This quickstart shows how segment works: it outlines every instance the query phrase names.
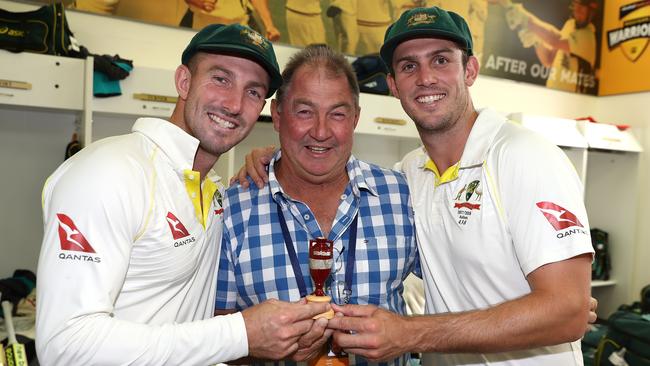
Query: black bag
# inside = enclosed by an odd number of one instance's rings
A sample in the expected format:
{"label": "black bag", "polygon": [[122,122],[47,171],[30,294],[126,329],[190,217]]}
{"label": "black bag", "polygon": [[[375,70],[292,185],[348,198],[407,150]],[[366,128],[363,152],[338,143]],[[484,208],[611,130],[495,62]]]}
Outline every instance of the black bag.
{"label": "black bag", "polygon": [[11,12],[0,8],[0,48],[15,52],[23,52],[23,51],[46,54],[68,56],[70,51],[72,33],[69,28],[66,19],[63,3],[57,3],[44,6],[36,10],[25,12]]}
{"label": "black bag", "polygon": [[606,334],[601,340],[595,358],[595,365],[602,366],[614,366],[621,363],[612,363],[609,357],[623,359],[630,366],[650,366],[650,321],[645,318],[639,313],[631,311],[619,310],[612,314],[607,321],[608,325],[608,329]]}
{"label": "black bag", "polygon": [[363,92],[376,94],[389,95],[390,93],[386,79],[388,71],[379,55],[375,54],[372,54],[358,57],[352,64],[354,70],[360,87],[360,91]]}
{"label": "black bag", "polygon": [[595,252],[592,264],[592,280],[609,280],[611,268],[611,262],[609,252],[608,233],[599,229],[593,229],[590,231],[591,235],[592,245]]}

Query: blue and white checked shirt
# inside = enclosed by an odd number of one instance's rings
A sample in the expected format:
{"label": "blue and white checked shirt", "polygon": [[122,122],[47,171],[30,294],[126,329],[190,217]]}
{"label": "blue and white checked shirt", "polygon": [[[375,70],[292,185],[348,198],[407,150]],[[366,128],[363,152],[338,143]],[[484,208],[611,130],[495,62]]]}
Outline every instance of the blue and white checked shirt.
{"label": "blue and white checked shirt", "polygon": [[[313,291],[313,284],[309,274],[308,239],[324,236],[312,212],[304,203],[292,199],[284,193],[274,173],[273,165],[282,155],[278,151],[269,166],[269,183],[261,191],[253,184],[246,190],[237,185],[227,190],[224,202],[224,226],[217,284],[216,309],[233,309],[240,310],[272,298],[288,301],[297,301],[301,297],[285,244],[279,219],[277,202],[281,205],[309,294]],[[327,287],[334,281],[341,289],[345,279],[349,226],[358,211],[356,255],[350,304],[373,304],[401,314],[405,313],[402,282],[417,265],[418,257],[408,187],[404,176],[400,173],[363,162],[351,156],[346,166],[350,181],[340,201],[335,220],[327,239],[334,241],[335,250],[333,268]],[[349,362],[353,365],[366,365],[367,361],[351,354]],[[404,365],[409,356],[403,356],[388,364]],[[336,286],[331,286],[333,300],[337,299]]]}

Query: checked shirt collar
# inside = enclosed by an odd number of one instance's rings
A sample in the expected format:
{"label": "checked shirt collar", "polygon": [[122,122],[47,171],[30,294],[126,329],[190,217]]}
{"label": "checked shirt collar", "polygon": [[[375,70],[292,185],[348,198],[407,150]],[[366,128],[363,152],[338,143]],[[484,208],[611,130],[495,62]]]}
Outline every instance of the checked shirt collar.
{"label": "checked shirt collar", "polygon": [[[366,191],[375,196],[379,195],[374,186],[368,183],[363,167],[359,164],[359,160],[351,155],[347,162],[346,167],[349,179],[349,183],[340,199],[341,199],[333,225],[328,237],[329,240],[336,241],[345,231],[357,212],[359,207],[359,200],[361,197],[361,190]],[[295,200],[285,193],[278,180],[274,171],[274,163],[281,158],[281,150],[275,153],[269,165],[269,185],[273,199],[277,203],[282,207],[286,217],[287,208],[291,213],[292,218],[301,226],[314,237],[324,236],[317,223],[311,211],[302,201]]]}

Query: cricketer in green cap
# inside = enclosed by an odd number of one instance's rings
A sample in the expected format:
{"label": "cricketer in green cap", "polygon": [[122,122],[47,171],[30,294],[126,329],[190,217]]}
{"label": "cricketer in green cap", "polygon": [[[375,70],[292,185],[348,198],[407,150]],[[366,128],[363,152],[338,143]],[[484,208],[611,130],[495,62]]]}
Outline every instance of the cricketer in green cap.
{"label": "cricketer in green cap", "polygon": [[249,27],[237,24],[226,25],[220,24],[212,24],[199,31],[192,39],[185,49],[182,55],[182,64],[187,65],[192,57],[198,52],[219,53],[234,55],[250,59],[258,63],[269,73],[270,79],[270,86],[266,98],[271,97],[282,83],[282,79],[272,44],[267,39],[257,32]]}
{"label": "cricketer in green cap", "polygon": [[473,43],[471,34],[468,26],[465,20],[458,14],[435,6],[426,8],[415,8],[404,12],[396,22],[389,26],[385,34],[383,47],[381,47],[380,54],[382,59],[392,73],[392,58],[395,50],[399,44],[409,39],[430,37],[447,39],[455,42],[463,49],[467,51],[468,55],[473,55]]}

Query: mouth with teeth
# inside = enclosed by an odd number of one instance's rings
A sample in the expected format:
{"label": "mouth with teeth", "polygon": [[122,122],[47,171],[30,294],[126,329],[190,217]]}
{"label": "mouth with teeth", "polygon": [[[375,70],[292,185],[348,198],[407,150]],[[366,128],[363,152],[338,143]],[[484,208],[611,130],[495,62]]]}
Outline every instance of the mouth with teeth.
{"label": "mouth with teeth", "polygon": [[305,147],[311,152],[317,154],[321,154],[325,153],[331,149],[326,147],[308,145],[308,146]]}
{"label": "mouth with teeth", "polygon": [[208,117],[216,124],[220,127],[226,129],[235,129],[238,125],[230,121],[228,121],[216,115],[217,114],[208,113]]}
{"label": "mouth with teeth", "polygon": [[439,93],[441,94],[436,94],[420,96],[416,98],[416,101],[421,104],[432,104],[446,97],[446,93]]}

